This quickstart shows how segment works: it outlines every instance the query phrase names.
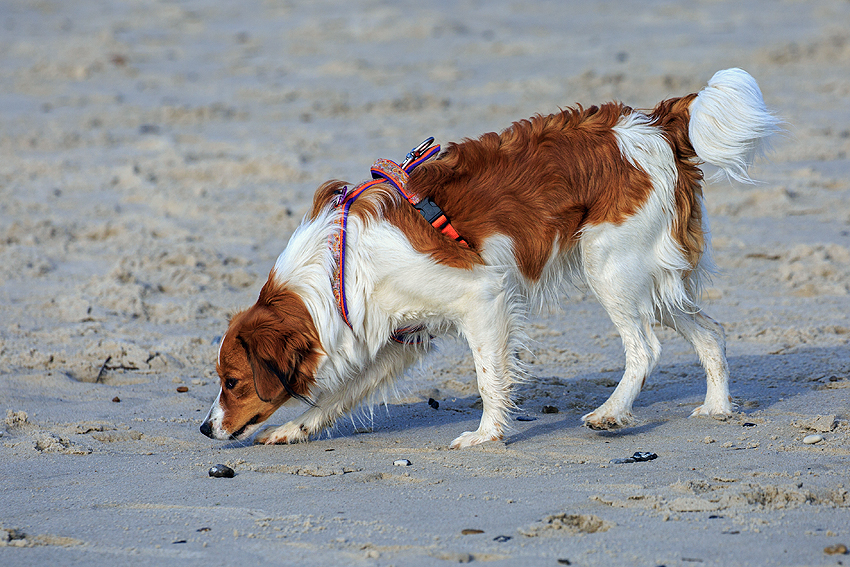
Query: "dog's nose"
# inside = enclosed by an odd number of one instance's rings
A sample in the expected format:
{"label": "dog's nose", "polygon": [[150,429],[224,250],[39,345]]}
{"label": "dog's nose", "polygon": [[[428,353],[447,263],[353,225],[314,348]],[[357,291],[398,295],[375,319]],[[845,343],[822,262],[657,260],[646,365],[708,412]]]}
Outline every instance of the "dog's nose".
{"label": "dog's nose", "polygon": [[211,422],[209,420],[205,420],[200,427],[200,432],[209,438],[213,438]]}

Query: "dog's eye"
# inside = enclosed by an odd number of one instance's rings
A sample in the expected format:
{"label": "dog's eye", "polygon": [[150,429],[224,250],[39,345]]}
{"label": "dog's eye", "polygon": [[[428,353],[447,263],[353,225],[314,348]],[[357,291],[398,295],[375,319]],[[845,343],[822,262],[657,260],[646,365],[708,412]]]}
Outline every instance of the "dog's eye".
{"label": "dog's eye", "polygon": [[225,389],[230,390],[231,390],[236,386],[237,380],[233,378],[227,378],[224,383],[224,385]]}

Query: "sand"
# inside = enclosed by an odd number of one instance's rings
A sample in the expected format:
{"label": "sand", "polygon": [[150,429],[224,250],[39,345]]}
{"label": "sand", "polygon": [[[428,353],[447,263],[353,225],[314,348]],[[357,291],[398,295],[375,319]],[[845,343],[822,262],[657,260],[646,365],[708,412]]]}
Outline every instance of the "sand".
{"label": "sand", "polygon": [[[844,1],[544,2],[214,2],[5,1],[0,4],[0,414],[0,562],[4,565],[136,564],[433,565],[469,562],[508,565],[837,565],[850,563],[841,546],[850,546],[850,159],[850,4]],[[449,442],[480,419],[471,358],[462,344],[450,341],[400,382],[397,397],[371,405],[310,444],[268,447],[208,440],[196,430],[218,390],[214,367],[216,347],[230,314],[253,303],[270,267],[309,206],[314,189],[328,178],[362,181],[376,157],[398,159],[428,135],[443,143],[502,129],[518,118],[616,99],[640,108],[700,89],[715,71],[737,65],[758,78],[768,104],[785,119],[787,132],[751,173],[763,183],[751,187],[712,180],[705,189],[718,271],[704,296],[706,311],[725,325],[737,413],[726,421],[686,418],[705,393],[704,375],[688,345],[670,331],[658,330],[664,354],[635,405],[636,426],[617,433],[583,429],[579,417],[603,401],[619,379],[624,363],[619,337],[598,304],[581,289],[566,289],[559,309],[531,319],[530,381],[516,390],[522,416],[505,442],[449,452]],[[210,478],[206,471],[217,462],[233,467],[235,478]],[[652,461],[612,464],[638,450],[657,454]],[[281,424],[301,410],[284,408],[271,421]]]}

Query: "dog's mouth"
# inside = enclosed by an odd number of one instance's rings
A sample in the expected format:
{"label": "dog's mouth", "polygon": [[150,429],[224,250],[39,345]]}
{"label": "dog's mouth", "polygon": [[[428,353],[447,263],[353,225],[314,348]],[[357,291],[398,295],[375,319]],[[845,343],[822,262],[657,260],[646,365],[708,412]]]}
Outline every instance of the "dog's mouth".
{"label": "dog's mouth", "polygon": [[230,437],[231,440],[240,440],[242,436],[249,427],[256,424],[260,422],[260,415],[258,414],[253,417],[238,430],[231,434]]}

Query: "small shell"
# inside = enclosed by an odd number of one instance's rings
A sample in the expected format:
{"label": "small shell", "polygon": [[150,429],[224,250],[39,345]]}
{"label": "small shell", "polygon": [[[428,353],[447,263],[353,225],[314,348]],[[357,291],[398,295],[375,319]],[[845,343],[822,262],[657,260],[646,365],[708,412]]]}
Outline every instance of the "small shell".
{"label": "small shell", "polygon": [[802,442],[805,444],[815,444],[820,442],[824,439],[822,435],[816,434],[812,434],[814,435],[809,435],[803,438]]}
{"label": "small shell", "polygon": [[208,473],[210,477],[223,478],[233,478],[235,475],[235,471],[231,468],[223,464],[217,464],[210,468]]}
{"label": "small shell", "polygon": [[395,466],[411,466],[412,464],[410,460],[406,459],[398,459],[393,462],[394,467]]}

